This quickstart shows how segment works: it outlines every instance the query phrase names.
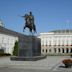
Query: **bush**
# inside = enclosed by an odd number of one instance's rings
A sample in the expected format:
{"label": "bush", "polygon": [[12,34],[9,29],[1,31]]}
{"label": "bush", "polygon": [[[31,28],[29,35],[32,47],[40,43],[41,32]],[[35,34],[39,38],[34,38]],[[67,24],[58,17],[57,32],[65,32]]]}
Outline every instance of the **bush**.
{"label": "bush", "polygon": [[13,52],[13,55],[18,56],[18,52],[19,46],[18,45],[18,41],[16,41],[15,44]]}
{"label": "bush", "polygon": [[64,59],[62,62],[65,66],[67,68],[72,66],[72,60],[70,59]]}

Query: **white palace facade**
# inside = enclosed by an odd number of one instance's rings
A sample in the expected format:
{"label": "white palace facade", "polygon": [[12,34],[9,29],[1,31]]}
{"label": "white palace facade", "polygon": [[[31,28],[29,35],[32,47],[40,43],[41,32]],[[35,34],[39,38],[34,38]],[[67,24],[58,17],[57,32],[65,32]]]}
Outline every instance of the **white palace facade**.
{"label": "white palace facade", "polygon": [[47,33],[40,33],[39,38],[41,38],[41,54],[48,55],[70,55],[72,52],[72,30],[54,30],[56,31],[51,31]]}
{"label": "white palace facade", "polygon": [[[32,47],[34,45],[36,46],[31,50],[33,51],[33,55],[38,55],[42,52],[41,51],[40,47],[41,49],[40,45],[41,47],[40,40],[40,39],[35,36],[33,36],[33,37],[29,35],[25,35],[21,33],[16,32],[12,30],[5,28],[3,23],[0,19],[0,50],[3,50],[5,52],[3,53],[8,53],[12,55],[13,53],[14,48],[16,40],[17,42],[18,40],[19,52],[20,54],[24,53],[25,53],[24,56],[26,54],[28,50],[31,46],[32,41],[33,43]],[[34,38],[33,39],[33,40],[30,39]],[[22,53],[20,53],[20,52],[21,52]]]}

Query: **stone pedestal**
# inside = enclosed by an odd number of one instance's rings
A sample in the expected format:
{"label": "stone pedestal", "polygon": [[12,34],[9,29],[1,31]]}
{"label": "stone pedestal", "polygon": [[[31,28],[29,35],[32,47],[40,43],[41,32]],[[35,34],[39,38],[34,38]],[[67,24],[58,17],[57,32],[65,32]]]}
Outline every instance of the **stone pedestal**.
{"label": "stone pedestal", "polygon": [[24,57],[20,56],[22,57],[18,56],[11,56],[11,58],[10,59],[14,61],[14,60],[17,61],[36,61],[42,59],[44,59],[48,56],[44,55],[41,55],[43,56],[38,56],[26,57],[22,56]]}
{"label": "stone pedestal", "polygon": [[29,36],[26,38],[20,38],[19,43],[19,49],[18,56],[13,56],[12,55],[11,60],[18,60],[22,61],[25,60],[30,61],[34,61],[42,59],[46,57],[47,56],[41,56],[41,45],[40,41],[41,43],[40,39],[34,36]]}
{"label": "stone pedestal", "polygon": [[20,42],[21,44],[20,43],[19,47],[20,45],[19,52],[18,56],[27,56],[28,57],[37,56],[38,53],[38,55],[41,54],[41,49],[40,45],[41,47],[40,43],[40,39],[36,38],[38,37],[33,36],[29,36],[26,40],[25,38],[22,43],[21,43],[22,39]]}

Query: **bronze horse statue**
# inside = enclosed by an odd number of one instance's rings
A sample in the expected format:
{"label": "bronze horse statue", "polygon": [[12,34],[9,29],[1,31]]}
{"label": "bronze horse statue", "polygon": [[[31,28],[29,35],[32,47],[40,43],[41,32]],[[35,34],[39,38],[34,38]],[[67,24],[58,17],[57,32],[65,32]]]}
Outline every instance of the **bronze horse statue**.
{"label": "bronze horse statue", "polygon": [[36,27],[34,23],[34,18],[31,12],[30,11],[30,15],[26,14],[25,13],[24,19],[25,17],[25,25],[23,29],[23,33],[26,27],[30,29],[29,30],[32,34],[33,31],[36,32]]}

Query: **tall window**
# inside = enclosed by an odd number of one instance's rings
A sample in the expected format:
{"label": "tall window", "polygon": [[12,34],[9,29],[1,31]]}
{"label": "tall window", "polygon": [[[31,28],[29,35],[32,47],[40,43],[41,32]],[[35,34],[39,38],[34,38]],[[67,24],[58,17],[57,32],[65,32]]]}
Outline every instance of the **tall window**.
{"label": "tall window", "polygon": [[70,50],[70,53],[72,53],[72,47]]}
{"label": "tall window", "polygon": [[58,48],[58,52],[60,53],[60,48]]}
{"label": "tall window", "polygon": [[64,48],[62,48],[62,53],[64,53]]}
{"label": "tall window", "polygon": [[46,52],[47,54],[47,50],[46,48]]}
{"label": "tall window", "polygon": [[44,49],[41,51],[44,52]]}
{"label": "tall window", "polygon": [[66,49],[66,53],[69,53],[69,49],[67,47]]}
{"label": "tall window", "polygon": [[56,48],[54,48],[54,52],[56,53]]}
{"label": "tall window", "polygon": [[49,49],[49,52],[51,52],[51,49]]}

